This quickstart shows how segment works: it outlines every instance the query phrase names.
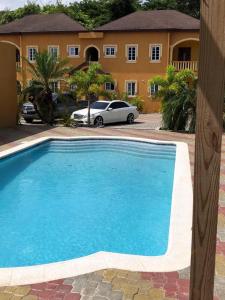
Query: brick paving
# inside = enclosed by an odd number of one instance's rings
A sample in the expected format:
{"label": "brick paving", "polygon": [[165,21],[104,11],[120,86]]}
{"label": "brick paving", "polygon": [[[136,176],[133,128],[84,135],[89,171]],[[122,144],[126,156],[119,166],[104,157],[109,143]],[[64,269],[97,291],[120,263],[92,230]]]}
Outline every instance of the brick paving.
{"label": "brick paving", "polygon": [[[189,289],[189,269],[182,270],[178,272],[162,273],[142,273],[108,269],[76,277],[63,279],[55,281],[24,286],[8,287],[0,287],[0,300],[16,299],[33,300],[140,300],[187,300]],[[172,140],[188,142],[192,171],[193,173],[194,155],[194,135],[181,134],[169,132],[152,130],[152,122],[150,126],[145,124],[130,127],[124,126],[115,126],[96,129],[92,128],[78,128],[74,129],[70,128],[57,127],[51,128],[43,125],[21,126],[16,129],[0,130],[0,151],[22,143],[39,137],[52,135],[57,136],[74,136],[113,135],[137,137],[148,138],[163,140]],[[216,270],[215,287],[215,295],[214,300],[225,300],[225,134],[223,140],[220,194],[219,216],[217,240]],[[141,119],[146,121],[147,117],[145,114]],[[157,123],[157,119],[153,120]]]}

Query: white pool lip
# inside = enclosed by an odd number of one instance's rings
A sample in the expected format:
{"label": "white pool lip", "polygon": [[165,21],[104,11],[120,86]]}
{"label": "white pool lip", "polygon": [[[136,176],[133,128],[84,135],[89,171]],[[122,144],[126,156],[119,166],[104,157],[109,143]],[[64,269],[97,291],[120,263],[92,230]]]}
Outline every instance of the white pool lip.
{"label": "white pool lip", "polygon": [[0,286],[23,285],[49,281],[76,276],[104,269],[118,269],[141,272],[170,272],[183,269],[190,266],[191,250],[193,196],[190,163],[187,143],[172,141],[166,141],[138,138],[118,136],[91,136],[69,137],[49,136],[26,142],[20,145],[1,152],[0,153],[0,159],[25,149],[39,144],[43,142],[57,139],[58,140],[121,140],[143,142],[157,144],[176,145],[176,155],[174,177],[169,235],[168,248],[166,254],[159,256],[144,256],[123,254],[107,252],[100,252],[80,258],[59,262],[25,267],[5,268],[0,268]]}

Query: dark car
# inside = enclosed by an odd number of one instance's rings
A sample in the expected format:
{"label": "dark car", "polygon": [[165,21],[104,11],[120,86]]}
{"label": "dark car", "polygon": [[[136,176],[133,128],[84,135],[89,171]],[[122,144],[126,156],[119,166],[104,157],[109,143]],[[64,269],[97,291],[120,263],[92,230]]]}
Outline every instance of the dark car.
{"label": "dark car", "polygon": [[[71,115],[71,113],[75,110],[79,108],[79,106],[76,102],[76,101],[70,93],[63,93],[59,95],[60,94],[53,93],[52,96],[53,96],[54,108],[54,117],[57,118],[61,118],[65,116],[66,115]],[[34,119],[35,120],[40,120],[39,116],[38,115],[35,110],[34,105],[30,102],[25,102],[22,107],[21,114],[24,119],[27,123],[32,123]]]}

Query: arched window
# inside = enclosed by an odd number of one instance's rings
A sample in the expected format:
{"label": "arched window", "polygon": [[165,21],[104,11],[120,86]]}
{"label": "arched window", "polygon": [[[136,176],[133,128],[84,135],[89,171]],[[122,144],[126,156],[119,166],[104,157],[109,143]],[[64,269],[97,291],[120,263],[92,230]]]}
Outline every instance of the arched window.
{"label": "arched window", "polygon": [[17,48],[16,51],[16,62],[20,62],[20,52]]}

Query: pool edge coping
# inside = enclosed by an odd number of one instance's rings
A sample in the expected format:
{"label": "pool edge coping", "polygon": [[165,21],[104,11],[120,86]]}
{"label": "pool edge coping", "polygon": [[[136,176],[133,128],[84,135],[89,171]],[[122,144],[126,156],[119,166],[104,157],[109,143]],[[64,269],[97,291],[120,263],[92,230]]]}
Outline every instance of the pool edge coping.
{"label": "pool edge coping", "polygon": [[36,139],[31,141],[27,141],[22,144],[0,152],[0,159],[16,153],[46,141],[55,140],[99,140],[122,140],[172,145],[176,145],[176,155],[173,188],[168,245],[167,251],[164,255],[158,256],[143,256],[113,253],[101,251],[88,256],[60,262],[25,267],[5,268],[0,268],[0,286],[23,285],[55,280],[65,278],[77,276],[105,269],[121,269],[130,271],[145,272],[170,272],[184,269],[190,265],[191,251],[191,236],[193,199],[191,173],[188,146],[186,143],[173,141],[163,141],[159,140],[118,136],[90,136],[68,137],[50,136]]}

